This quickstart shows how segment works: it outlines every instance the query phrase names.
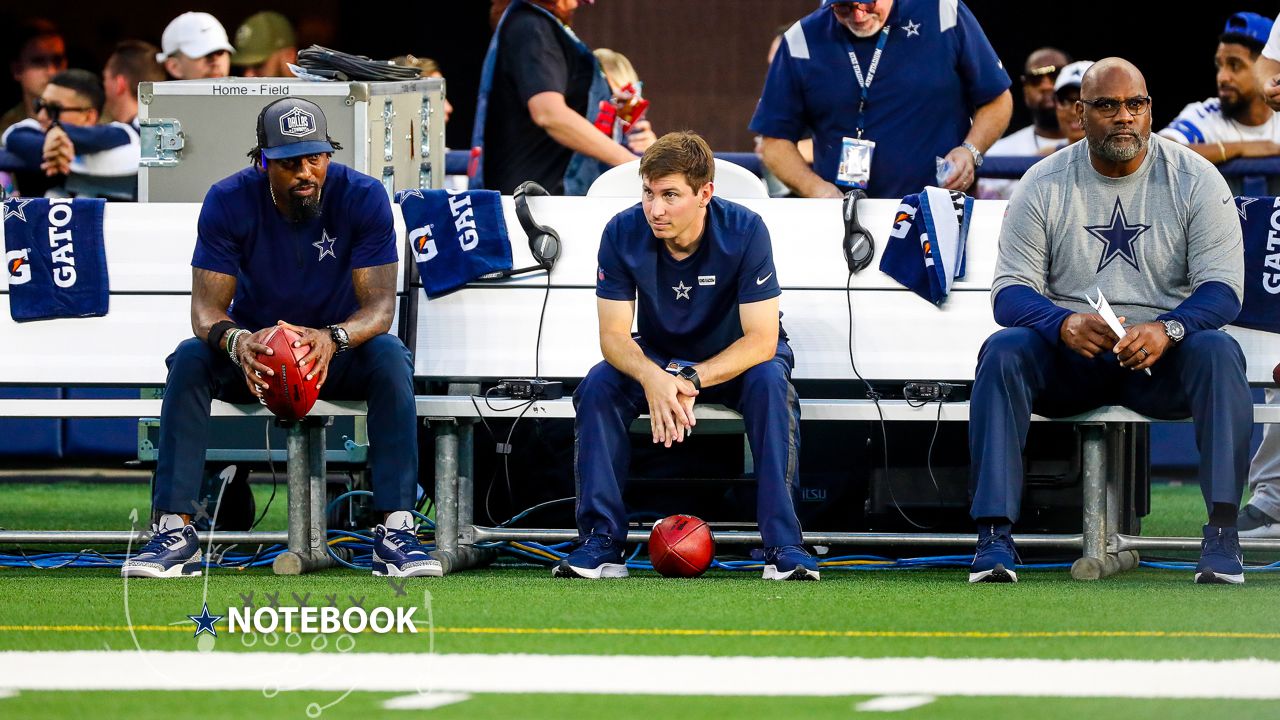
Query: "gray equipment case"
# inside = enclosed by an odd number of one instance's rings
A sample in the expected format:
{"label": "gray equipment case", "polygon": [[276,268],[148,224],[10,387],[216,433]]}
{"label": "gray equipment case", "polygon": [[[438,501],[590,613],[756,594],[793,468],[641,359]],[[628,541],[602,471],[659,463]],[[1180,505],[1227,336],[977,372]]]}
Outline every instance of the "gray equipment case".
{"label": "gray equipment case", "polygon": [[398,82],[312,82],[289,78],[224,78],[220,79],[139,83],[138,93],[143,156],[138,179],[139,202],[201,202],[211,185],[249,165],[247,152],[256,145],[255,127],[259,111],[271,101],[287,96],[303,97],[318,104],[325,113],[330,136],[342,146],[332,159],[380,180],[391,194],[398,190],[444,186],[444,79],[435,78]]}

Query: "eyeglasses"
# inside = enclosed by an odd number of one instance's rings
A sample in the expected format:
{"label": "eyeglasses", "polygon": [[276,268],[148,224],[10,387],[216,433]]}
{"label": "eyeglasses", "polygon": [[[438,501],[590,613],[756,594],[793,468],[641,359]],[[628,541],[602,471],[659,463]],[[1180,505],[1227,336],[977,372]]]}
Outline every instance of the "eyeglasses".
{"label": "eyeglasses", "polygon": [[69,107],[56,103],[47,101],[42,98],[36,98],[33,104],[33,109],[37,114],[43,111],[52,119],[56,120],[62,112],[86,112],[94,108],[86,107]]}
{"label": "eyeglasses", "polygon": [[864,11],[871,12],[876,4],[877,0],[868,0],[861,2],[842,2],[831,5],[833,12],[838,15],[843,16],[851,14],[854,10],[856,6],[863,6]]}
{"label": "eyeglasses", "polygon": [[1033,85],[1042,83],[1047,78],[1051,83],[1055,81],[1061,68],[1055,65],[1048,65],[1031,69],[1021,76],[1021,80],[1024,84]]}
{"label": "eyeglasses", "polygon": [[1101,98],[1094,100],[1081,99],[1080,102],[1092,107],[1101,115],[1108,118],[1116,116],[1122,105],[1132,116],[1139,116],[1146,113],[1151,104],[1152,98],[1148,96],[1137,96],[1125,99],[1109,98]]}

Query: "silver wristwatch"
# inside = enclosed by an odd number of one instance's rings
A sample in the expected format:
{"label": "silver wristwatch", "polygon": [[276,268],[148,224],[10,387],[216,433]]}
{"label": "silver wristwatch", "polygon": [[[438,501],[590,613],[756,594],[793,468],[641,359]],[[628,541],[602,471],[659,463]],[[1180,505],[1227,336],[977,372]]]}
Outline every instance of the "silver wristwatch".
{"label": "silver wristwatch", "polygon": [[974,159],[975,168],[981,167],[984,161],[983,153],[974,145],[968,142],[964,142],[960,145],[970,151]]}
{"label": "silver wristwatch", "polygon": [[336,346],[335,354],[341,353],[349,349],[350,345],[349,336],[345,329],[337,325],[332,325],[328,327],[332,339]]}
{"label": "silver wristwatch", "polygon": [[1164,325],[1167,336],[1175,343],[1180,342],[1185,336],[1185,326],[1180,322],[1173,319],[1167,319],[1160,322]]}

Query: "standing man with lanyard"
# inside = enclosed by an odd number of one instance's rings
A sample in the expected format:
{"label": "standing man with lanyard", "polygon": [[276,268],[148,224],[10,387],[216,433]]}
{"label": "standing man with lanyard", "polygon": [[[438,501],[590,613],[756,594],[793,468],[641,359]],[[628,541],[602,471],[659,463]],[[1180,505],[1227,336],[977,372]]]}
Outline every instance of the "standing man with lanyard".
{"label": "standing man with lanyard", "polygon": [[[824,1],[821,8],[797,22],[787,32],[774,59],[750,128],[762,136],[765,165],[798,195],[808,197],[837,197],[851,188],[865,189],[871,197],[895,198],[918,192],[929,184],[962,191],[972,188],[983,153],[1005,131],[1012,113],[1011,81],[971,12],[960,0],[876,0],[872,2]],[[814,161],[812,169],[803,161],[795,144],[810,129],[814,139]]]}
{"label": "standing man with lanyard", "polygon": [[514,0],[500,19],[484,61],[474,128],[469,172],[472,189],[487,188],[510,194],[525,180],[535,180],[554,195],[582,195],[603,170],[636,159],[634,154],[592,125],[601,102],[613,95],[595,56],[569,27],[579,0]]}

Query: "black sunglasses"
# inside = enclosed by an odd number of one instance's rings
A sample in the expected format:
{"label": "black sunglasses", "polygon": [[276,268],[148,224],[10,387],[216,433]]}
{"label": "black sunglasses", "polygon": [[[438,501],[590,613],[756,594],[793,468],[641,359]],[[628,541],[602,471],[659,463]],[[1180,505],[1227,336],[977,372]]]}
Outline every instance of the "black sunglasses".
{"label": "black sunglasses", "polygon": [[1037,84],[1047,77],[1051,81],[1055,81],[1061,68],[1055,65],[1048,65],[1031,69],[1021,76],[1021,81],[1025,84]]}
{"label": "black sunglasses", "polygon": [[46,112],[50,118],[56,120],[62,112],[85,112],[94,108],[88,107],[70,107],[61,105],[61,104],[47,101],[42,98],[37,98],[33,103],[33,109],[37,114],[42,111]]}

